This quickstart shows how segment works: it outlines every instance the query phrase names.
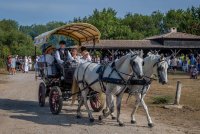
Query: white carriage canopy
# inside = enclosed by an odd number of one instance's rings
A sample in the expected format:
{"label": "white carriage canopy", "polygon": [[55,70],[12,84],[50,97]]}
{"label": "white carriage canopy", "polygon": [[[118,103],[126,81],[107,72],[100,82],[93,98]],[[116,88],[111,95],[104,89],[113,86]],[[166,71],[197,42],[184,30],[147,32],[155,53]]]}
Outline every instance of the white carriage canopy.
{"label": "white carriage canopy", "polygon": [[79,42],[79,44],[80,46],[82,42],[88,42],[93,41],[94,43],[94,44],[99,42],[100,38],[100,34],[101,35],[98,29],[94,26],[90,24],[86,23],[71,23],[52,30],[44,33],[36,37],[35,37],[34,41],[34,45],[36,46],[40,46],[46,43],[48,43],[48,41],[51,35],[62,35],[67,36]]}

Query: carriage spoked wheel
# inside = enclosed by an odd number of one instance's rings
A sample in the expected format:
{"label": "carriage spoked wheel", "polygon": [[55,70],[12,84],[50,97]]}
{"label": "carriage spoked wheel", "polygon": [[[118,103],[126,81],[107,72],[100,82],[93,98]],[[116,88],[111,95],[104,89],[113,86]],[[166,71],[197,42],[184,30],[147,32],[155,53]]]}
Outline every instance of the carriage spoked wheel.
{"label": "carriage spoked wheel", "polygon": [[46,87],[44,83],[42,81],[39,85],[38,95],[38,99],[39,105],[40,107],[44,107],[45,105],[45,101],[46,95],[45,97],[46,93]]}
{"label": "carriage spoked wheel", "polygon": [[105,101],[103,95],[103,94],[96,92],[95,93],[91,93],[90,95],[90,99],[89,99],[91,107],[94,111],[94,112],[98,112],[102,110],[104,106]]}
{"label": "carriage spoked wheel", "polygon": [[62,92],[61,91],[59,87],[55,86],[51,88],[49,95],[49,102],[50,110],[52,113],[53,114],[59,114],[62,108],[63,104]]}

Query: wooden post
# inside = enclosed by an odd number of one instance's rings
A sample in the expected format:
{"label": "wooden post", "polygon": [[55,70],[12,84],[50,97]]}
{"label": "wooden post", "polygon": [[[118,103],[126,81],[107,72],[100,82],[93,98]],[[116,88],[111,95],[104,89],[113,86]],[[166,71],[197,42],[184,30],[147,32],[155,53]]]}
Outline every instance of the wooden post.
{"label": "wooden post", "polygon": [[175,97],[174,104],[175,105],[179,105],[181,93],[182,85],[180,81],[177,81],[176,95]]}

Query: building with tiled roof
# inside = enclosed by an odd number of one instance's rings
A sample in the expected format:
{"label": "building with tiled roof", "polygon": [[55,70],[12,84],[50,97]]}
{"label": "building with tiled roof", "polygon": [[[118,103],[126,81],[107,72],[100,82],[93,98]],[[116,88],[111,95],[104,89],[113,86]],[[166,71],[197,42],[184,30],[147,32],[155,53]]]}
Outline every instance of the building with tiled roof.
{"label": "building with tiled roof", "polygon": [[[185,53],[186,52],[192,52],[197,51],[195,52],[200,52],[200,36],[189,34],[187,33],[177,32],[176,28],[171,28],[170,32],[165,34],[153,36],[142,40],[100,40],[100,42],[94,47],[98,50],[109,50],[110,54],[112,50],[112,53],[116,51],[116,50],[120,50],[123,51],[129,49],[143,49],[144,51],[155,50],[159,50],[165,52],[171,52],[176,54],[181,51]],[[91,49],[93,48],[92,44],[89,44],[85,46]]]}

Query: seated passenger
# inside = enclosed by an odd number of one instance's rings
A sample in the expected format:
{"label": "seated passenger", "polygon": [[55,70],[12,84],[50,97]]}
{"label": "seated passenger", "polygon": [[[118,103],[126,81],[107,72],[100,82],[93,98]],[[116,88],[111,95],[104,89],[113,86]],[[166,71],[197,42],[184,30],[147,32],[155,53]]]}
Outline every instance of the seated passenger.
{"label": "seated passenger", "polygon": [[82,57],[80,59],[80,63],[91,62],[92,60],[90,55],[88,51],[86,50],[85,50],[81,52]]}
{"label": "seated passenger", "polygon": [[61,41],[59,42],[60,48],[56,51],[55,56],[55,58],[58,64],[57,65],[58,68],[62,76],[63,74],[64,64],[63,66],[64,62],[64,61],[68,61],[73,60],[71,55],[68,49],[65,47],[66,43],[65,41]]}
{"label": "seated passenger", "polygon": [[53,56],[56,49],[54,49],[56,48],[52,46],[48,46],[48,47],[43,49],[42,53],[43,53],[40,57],[40,59],[38,56],[37,61],[37,62],[35,66],[36,70],[40,71],[39,72],[39,75],[43,76],[45,74],[47,76],[51,75],[55,75],[57,71],[56,72],[55,61],[54,56]]}
{"label": "seated passenger", "polygon": [[73,61],[75,61],[79,63],[80,61],[80,56],[78,54],[77,48],[72,48],[71,53]]}

